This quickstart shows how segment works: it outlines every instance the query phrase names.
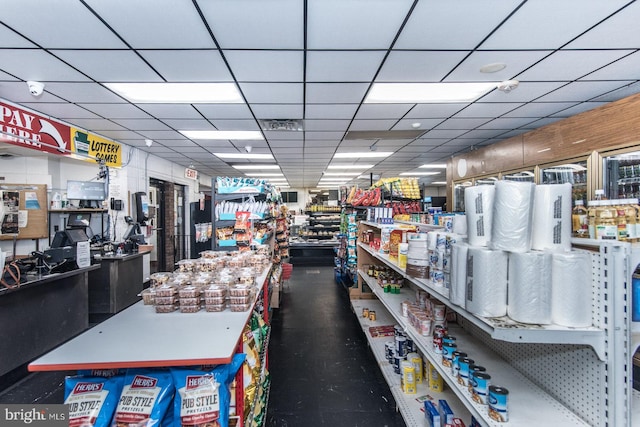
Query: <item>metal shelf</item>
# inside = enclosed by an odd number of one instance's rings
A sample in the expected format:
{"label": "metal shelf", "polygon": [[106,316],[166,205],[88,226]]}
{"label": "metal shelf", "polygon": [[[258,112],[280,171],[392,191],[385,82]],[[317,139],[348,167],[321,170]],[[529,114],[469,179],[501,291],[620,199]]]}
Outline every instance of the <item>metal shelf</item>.
{"label": "metal shelf", "polygon": [[404,328],[408,335],[416,344],[422,353],[436,368],[448,385],[474,416],[487,426],[494,427],[503,427],[507,425],[530,426],[552,425],[557,426],[588,426],[588,424],[554,398],[532,382],[497,354],[487,348],[484,344],[461,328],[450,328],[449,332],[456,336],[458,347],[468,353],[471,358],[487,368],[487,372],[491,375],[491,383],[509,389],[509,424],[496,422],[488,416],[487,406],[476,403],[472,398],[466,386],[460,385],[452,375],[449,369],[442,366],[442,356],[433,352],[432,338],[420,335],[401,314],[401,303],[410,296],[406,290],[398,294],[384,293],[378,284],[360,272],[361,276],[369,285],[375,294],[399,324]]}
{"label": "metal shelf", "polygon": [[606,361],[605,340],[605,332],[601,329],[593,327],[585,328],[571,328],[554,325],[533,325],[516,322],[506,316],[498,318],[487,318],[477,316],[450,302],[449,297],[449,289],[436,285],[429,280],[415,278],[407,275],[405,270],[399,267],[389,259],[388,255],[375,252],[367,245],[358,242],[358,246],[400,274],[407,280],[438,299],[449,308],[491,336],[491,338],[503,341],[516,343],[561,344],[567,344],[588,345],[592,347],[600,360]]}
{"label": "metal shelf", "polygon": [[[417,394],[405,394],[402,390],[400,382],[402,377],[395,373],[393,365],[388,362],[385,356],[385,343],[393,337],[372,337],[368,328],[374,326],[393,325],[397,323],[380,301],[372,300],[352,300],[351,303],[359,322],[368,341],[373,354],[379,365],[381,371],[396,401],[397,407],[400,411],[407,426],[425,426],[425,416],[422,410],[424,404],[416,398],[430,395],[436,401],[442,399],[447,400],[456,417],[468,420],[470,419],[469,412],[449,388],[440,393],[428,389],[428,380],[426,376],[421,384],[417,384]],[[372,321],[359,315],[365,307],[376,312],[376,320]]]}

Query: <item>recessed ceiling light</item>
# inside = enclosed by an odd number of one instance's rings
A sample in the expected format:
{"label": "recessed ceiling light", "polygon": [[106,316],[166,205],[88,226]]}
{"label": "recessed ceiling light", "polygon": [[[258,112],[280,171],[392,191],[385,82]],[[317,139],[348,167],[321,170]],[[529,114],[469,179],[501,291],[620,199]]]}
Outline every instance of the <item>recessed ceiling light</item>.
{"label": "recessed ceiling light", "polygon": [[436,185],[446,185],[446,181],[434,181],[429,184]]}
{"label": "recessed ceiling light", "polygon": [[133,103],[243,103],[244,101],[235,84],[231,83],[105,83],[106,87],[112,90]]}
{"label": "recessed ceiling light", "polygon": [[262,165],[256,164],[236,164],[234,165],[230,165],[234,168],[240,170],[257,170],[276,169],[280,169],[280,166],[275,164]]}
{"label": "recessed ceiling light", "polygon": [[421,168],[425,168],[442,169],[446,169],[446,164],[425,164],[418,167]]}
{"label": "recessed ceiling light", "polygon": [[362,173],[360,172],[323,172],[324,176],[340,176],[344,177],[351,176],[356,176]]}
{"label": "recessed ceiling light", "polygon": [[480,83],[375,83],[372,87],[364,101],[366,103],[431,103],[454,102],[471,102],[490,91],[496,88],[497,82],[482,82]]}
{"label": "recessed ceiling light", "polygon": [[416,129],[420,127],[421,125],[421,123],[419,122],[415,122],[411,124],[412,128]]}
{"label": "recessed ceiling light", "polygon": [[502,70],[506,68],[507,65],[503,63],[492,63],[483,66],[480,68],[480,72],[485,73],[494,73]]}
{"label": "recessed ceiling light", "polygon": [[191,130],[181,130],[179,132],[188,138],[195,139],[224,140],[262,140],[264,135],[259,131],[230,131],[208,130],[203,131]]}
{"label": "recessed ceiling light", "polygon": [[262,160],[266,160],[268,159],[273,160],[273,156],[271,154],[243,153],[212,153],[217,157],[223,159],[243,159]]}
{"label": "recessed ceiling light", "polygon": [[370,164],[332,164],[334,165],[329,165],[328,164],[327,169],[368,169],[373,167],[376,165]]}
{"label": "recessed ceiling light", "polygon": [[403,176],[425,176],[436,175],[440,174],[440,172],[403,172],[398,175]]}
{"label": "recessed ceiling light", "polygon": [[393,152],[384,152],[376,151],[374,152],[350,152],[338,153],[334,154],[334,158],[370,158],[383,157],[387,157],[393,154]]}

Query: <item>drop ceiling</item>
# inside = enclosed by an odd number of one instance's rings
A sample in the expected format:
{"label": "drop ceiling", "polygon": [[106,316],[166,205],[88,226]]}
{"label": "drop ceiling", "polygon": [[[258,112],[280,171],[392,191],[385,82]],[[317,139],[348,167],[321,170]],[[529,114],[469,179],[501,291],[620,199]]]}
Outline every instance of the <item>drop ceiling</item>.
{"label": "drop ceiling", "polygon": [[[242,176],[231,164],[261,162],[220,160],[211,153],[245,152],[245,145],[252,145],[252,153],[271,153],[292,188],[315,187],[330,163],[367,163],[375,166],[361,172],[389,177],[412,171],[425,164],[443,162],[457,154],[511,137],[638,92],[640,75],[640,2],[624,0],[503,0],[484,3],[476,0],[439,1],[417,0],[68,0],[61,1],[1,0],[0,9],[0,97],[174,162],[211,176]],[[500,81],[517,78],[520,87],[508,93],[495,89],[471,103],[413,104],[364,104],[364,100],[373,83],[439,82],[443,83]],[[235,82],[246,102],[239,104],[132,104],[106,87],[106,82]],[[186,139],[178,130],[212,130],[260,130],[264,141],[214,141]],[[370,150],[395,152],[385,159],[333,160],[335,153]],[[261,130],[264,119],[293,120],[302,123],[304,131]],[[28,79],[46,83],[44,95],[32,98],[25,83]],[[494,63],[506,63],[505,69],[494,73],[480,73],[480,67]],[[417,131],[413,136],[389,139],[392,131]],[[444,181],[444,172],[421,181]],[[370,139],[347,139],[349,133],[365,135]],[[145,146],[145,139],[155,140],[151,147]]]}

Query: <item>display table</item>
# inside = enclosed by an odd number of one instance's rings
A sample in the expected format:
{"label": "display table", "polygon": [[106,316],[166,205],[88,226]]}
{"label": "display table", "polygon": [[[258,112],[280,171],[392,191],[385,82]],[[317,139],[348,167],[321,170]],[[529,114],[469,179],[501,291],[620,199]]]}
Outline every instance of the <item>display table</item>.
{"label": "display table", "polygon": [[[232,312],[228,310],[221,312],[207,312],[203,310],[196,313],[182,313],[178,311],[166,314],[157,314],[153,307],[139,302],[117,314],[31,363],[29,367],[29,371],[50,371],[84,369],[102,369],[144,367],[163,367],[208,364],[226,364],[231,361],[242,335],[245,326],[253,310],[254,302],[250,310],[243,312]],[[263,287],[270,270],[270,265],[256,280]]]}
{"label": "display table", "polygon": [[88,267],[67,272],[34,277],[16,289],[9,290],[4,288],[0,290],[0,350],[0,376],[12,371],[57,346],[88,328],[88,279],[90,272],[101,269],[98,264]]}
{"label": "display table", "polygon": [[116,313],[140,300],[139,295],[143,289],[144,279],[143,257],[148,251],[131,254],[106,256],[101,257],[100,261],[102,268],[91,273],[89,277],[89,314],[95,314]]}
{"label": "display table", "polygon": [[295,265],[332,266],[334,265],[334,257],[335,255],[334,248],[340,244],[340,242],[336,240],[324,240],[326,241],[308,242],[290,242],[289,244],[290,262]]}

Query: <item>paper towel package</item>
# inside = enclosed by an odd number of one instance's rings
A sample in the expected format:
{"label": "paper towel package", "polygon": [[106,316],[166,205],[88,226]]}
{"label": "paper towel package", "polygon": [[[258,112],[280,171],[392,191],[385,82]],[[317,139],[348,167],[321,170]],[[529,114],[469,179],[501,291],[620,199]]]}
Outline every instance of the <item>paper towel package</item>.
{"label": "paper towel package", "polygon": [[485,248],[469,246],[467,256],[467,261],[465,306],[466,310],[476,315],[484,317],[500,317],[507,315],[507,285],[508,255],[505,251],[492,250]]}
{"label": "paper towel package", "polygon": [[487,246],[491,235],[493,208],[495,193],[495,189],[493,185],[481,185],[473,187],[466,187],[464,199],[467,222],[467,229],[468,243],[472,246]]}
{"label": "paper towel package", "polygon": [[572,186],[568,183],[563,184],[539,185],[535,187],[535,197],[533,213],[532,244],[532,249],[537,250],[548,250],[565,252],[571,250],[572,207]]}
{"label": "paper towel package", "polygon": [[588,327],[592,325],[591,309],[592,303],[592,274],[591,255],[585,251],[574,251],[566,253],[554,253],[552,257],[552,320],[554,324],[570,327]]}
{"label": "paper towel package", "polygon": [[465,306],[466,286],[466,273],[467,259],[468,245],[464,243],[456,243],[452,245],[451,262],[451,282],[450,301],[454,304],[463,307]]}
{"label": "paper towel package", "polygon": [[535,184],[528,182],[504,181],[495,182],[495,200],[493,206],[493,221],[489,246],[493,249],[515,252],[526,252],[531,249],[532,241],[532,222],[535,188]]}
{"label": "paper towel package", "polygon": [[458,214],[454,216],[453,221],[453,233],[460,235],[467,235],[467,220],[466,215],[460,214]]}
{"label": "paper towel package", "polygon": [[551,252],[528,252],[524,253],[509,253],[508,310],[508,316],[517,322],[537,324],[550,324],[552,320],[551,304],[552,292],[552,269],[551,265],[552,259]]}

